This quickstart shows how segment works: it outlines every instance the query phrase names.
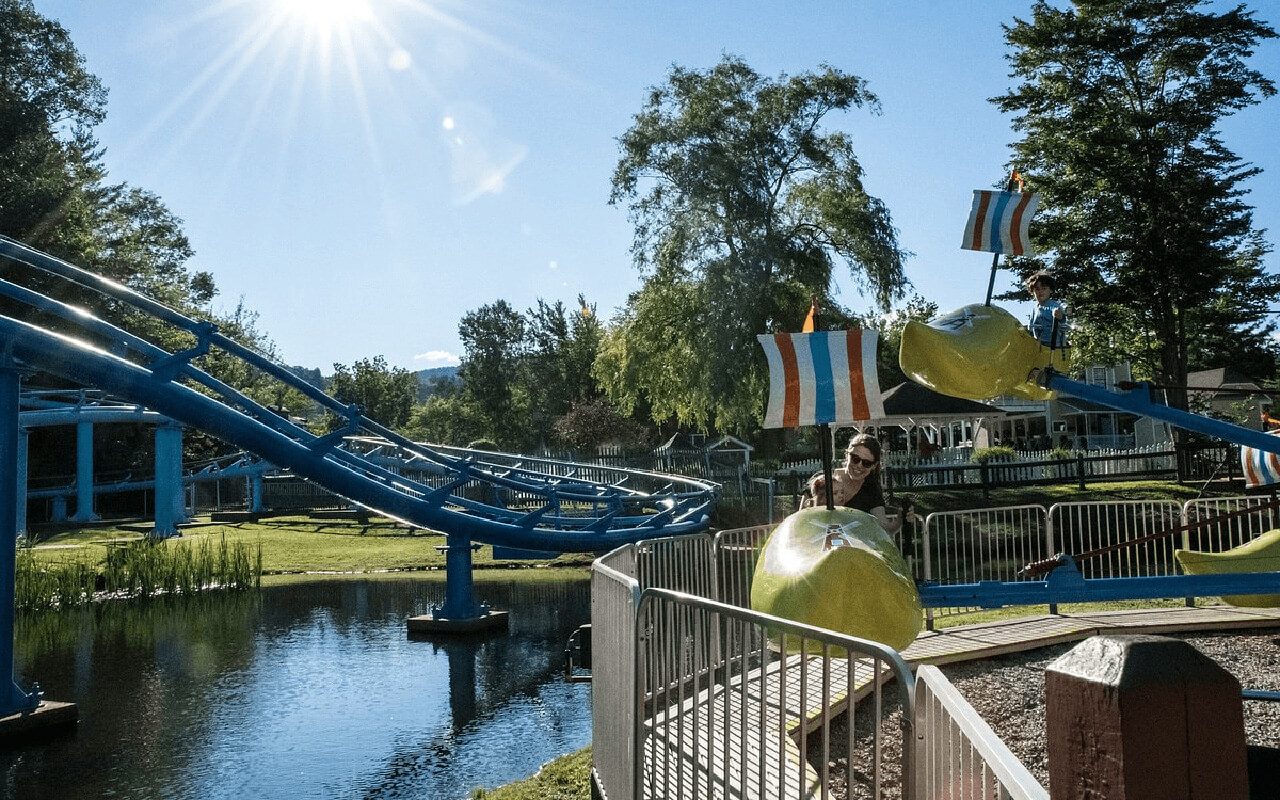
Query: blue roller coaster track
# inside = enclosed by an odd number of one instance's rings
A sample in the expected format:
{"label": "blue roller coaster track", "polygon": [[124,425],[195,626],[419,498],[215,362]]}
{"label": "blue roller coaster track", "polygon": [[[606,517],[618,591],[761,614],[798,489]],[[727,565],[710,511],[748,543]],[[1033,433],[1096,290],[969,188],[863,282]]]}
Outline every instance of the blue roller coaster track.
{"label": "blue roller coaster track", "polygon": [[[43,320],[58,319],[57,329],[0,315],[0,340],[15,365],[102,390],[209,433],[319,484],[359,505],[418,526],[466,536],[478,542],[552,552],[591,552],[646,538],[690,533],[706,527],[718,493],[714,484],[677,476],[438,448],[411,441],[364,415],[359,407],[341,403],[268,358],[219,333],[212,323],[191,319],[128,288],[8,238],[0,237],[0,257],[33,268],[28,271],[62,279],[124,303],[192,337],[191,347],[175,354],[41,292],[0,279],[0,294],[30,307]],[[217,349],[299,391],[346,422],[340,430],[319,437],[198,368],[199,360]]]}
{"label": "blue roller coaster track", "polygon": [[[474,543],[541,552],[595,552],[646,539],[691,533],[707,528],[718,494],[718,485],[679,476],[428,446],[413,442],[366,416],[359,407],[338,402],[276,362],[220,333],[214,323],[190,318],[129,288],[0,235],[0,293],[7,316],[0,315],[0,529],[16,537],[16,456],[20,384],[24,374],[37,371],[138,404],[211,435],[320,485],[356,504],[413,525],[447,534],[447,599],[435,616],[461,620],[484,614],[471,596],[471,551]],[[317,436],[203,370],[200,365],[210,358],[232,358],[305,395],[344,422],[338,430]],[[161,332],[165,341],[186,341],[176,353],[125,329],[56,298],[88,290],[146,323],[130,328]],[[0,614],[8,613],[9,631],[0,630],[0,668],[12,663],[13,553],[10,543],[7,574],[0,570]],[[8,703],[0,696],[0,711],[33,707],[32,695],[14,686]]]}

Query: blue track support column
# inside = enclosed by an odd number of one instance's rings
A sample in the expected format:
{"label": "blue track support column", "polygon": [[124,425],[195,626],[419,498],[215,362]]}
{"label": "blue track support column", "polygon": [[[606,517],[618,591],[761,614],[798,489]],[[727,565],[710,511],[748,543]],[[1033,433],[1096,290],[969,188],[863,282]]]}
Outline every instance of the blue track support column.
{"label": "blue track support column", "polygon": [[492,610],[485,604],[476,603],[474,592],[472,552],[480,546],[472,543],[468,535],[456,533],[448,533],[446,546],[437,546],[437,550],[444,550],[446,558],[446,581],[445,600],[443,606],[434,608],[431,614],[410,617],[407,624],[409,634],[465,633],[507,627],[509,612]]}
{"label": "blue track support column", "polygon": [[249,492],[248,505],[248,510],[252,512],[264,512],[266,509],[263,499],[264,495],[263,478],[263,474],[259,471],[255,471],[252,475],[246,478],[248,485]]}
{"label": "blue track support column", "polygon": [[98,517],[94,512],[93,500],[94,496],[93,487],[94,460],[93,443],[93,422],[82,420],[77,423],[76,477],[76,487],[77,505],[75,514],[71,517],[71,521],[78,522],[96,521]]}
{"label": "blue track support column", "polygon": [[0,671],[0,718],[36,708],[40,702],[40,689],[28,692],[19,687],[14,679],[14,625],[15,621],[17,510],[18,499],[16,470],[19,460],[19,406],[20,372],[10,364],[0,364]]}
{"label": "blue track support column", "polygon": [[24,427],[19,427],[18,436],[18,446],[15,488],[16,494],[16,519],[15,528],[18,537],[26,537],[27,515],[27,497],[29,470],[29,430]]}
{"label": "blue track support column", "polygon": [[436,617],[447,619],[469,619],[480,616],[480,609],[475,602],[473,587],[472,551],[470,539],[464,534],[449,533],[447,537],[446,568],[446,594],[444,606],[436,611]]}
{"label": "blue track support column", "polygon": [[178,423],[168,422],[157,426],[155,434],[155,506],[153,538],[168,538],[181,535],[176,525],[186,521],[182,482],[182,428]]}

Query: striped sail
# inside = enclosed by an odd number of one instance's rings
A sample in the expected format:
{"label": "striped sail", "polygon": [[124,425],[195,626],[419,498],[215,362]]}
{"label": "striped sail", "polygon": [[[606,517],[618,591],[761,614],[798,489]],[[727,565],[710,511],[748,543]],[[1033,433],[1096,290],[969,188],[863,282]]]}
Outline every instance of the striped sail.
{"label": "striped sail", "polygon": [[[1250,488],[1280,483],[1280,455],[1251,447],[1242,445],[1240,449],[1241,466],[1246,479],[1246,484]],[[1274,435],[1280,435],[1278,431],[1270,431]]]}
{"label": "striped sail", "polygon": [[1033,255],[1028,236],[1029,223],[1038,206],[1040,194],[1028,192],[1005,192],[986,190],[975,190],[972,206],[961,247],[966,249],[1014,255]]}
{"label": "striped sail", "polygon": [[852,330],[809,333],[783,333],[757,336],[769,360],[770,390],[764,428],[809,426],[819,424],[849,424],[883,418],[884,412],[876,369],[877,331],[853,329]]}

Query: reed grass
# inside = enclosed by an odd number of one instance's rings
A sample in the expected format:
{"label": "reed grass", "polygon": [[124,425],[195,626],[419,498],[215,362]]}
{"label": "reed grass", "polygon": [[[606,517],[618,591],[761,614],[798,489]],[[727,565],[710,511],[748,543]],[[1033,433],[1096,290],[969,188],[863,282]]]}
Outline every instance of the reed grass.
{"label": "reed grass", "polygon": [[36,557],[32,549],[24,548],[17,553],[15,583],[15,606],[19,611],[78,606],[102,598],[147,598],[159,595],[187,595],[212,590],[240,590],[260,587],[262,571],[262,547],[243,541],[231,542],[224,536],[217,540],[206,539],[190,545],[163,540],[141,539],[111,546],[101,561],[95,564],[74,557],[56,561]]}

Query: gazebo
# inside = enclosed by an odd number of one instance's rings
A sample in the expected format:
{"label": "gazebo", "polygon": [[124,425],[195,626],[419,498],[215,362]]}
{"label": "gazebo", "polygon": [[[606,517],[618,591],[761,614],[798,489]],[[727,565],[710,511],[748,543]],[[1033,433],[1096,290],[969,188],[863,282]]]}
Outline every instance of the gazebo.
{"label": "gazebo", "polygon": [[928,458],[936,449],[971,445],[980,447],[992,445],[993,422],[1008,417],[1008,412],[994,406],[941,394],[911,380],[897,385],[881,394],[886,416],[868,421],[863,430],[874,428],[892,452],[906,452]]}

